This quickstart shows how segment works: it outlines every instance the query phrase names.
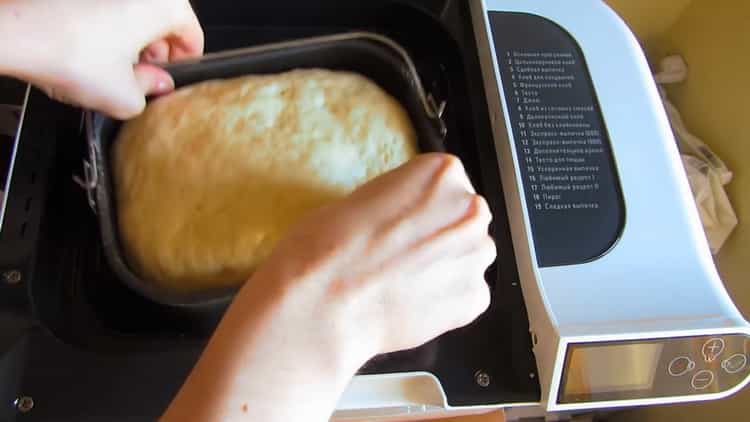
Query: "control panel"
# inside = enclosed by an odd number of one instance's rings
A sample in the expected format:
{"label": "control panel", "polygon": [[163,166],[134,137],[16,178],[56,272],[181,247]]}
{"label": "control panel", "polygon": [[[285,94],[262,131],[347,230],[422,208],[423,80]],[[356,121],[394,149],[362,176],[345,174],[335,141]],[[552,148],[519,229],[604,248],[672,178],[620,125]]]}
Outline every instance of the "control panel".
{"label": "control panel", "polygon": [[717,393],[729,390],[744,381],[750,374],[750,337],[743,334],[704,336],[616,342],[569,344],[558,399],[559,404],[683,396]]}
{"label": "control panel", "polygon": [[[511,224],[512,239],[534,344],[543,404],[548,411],[570,411],[718,399],[735,392],[750,381],[750,328],[724,289],[717,271],[710,264],[710,255],[680,162],[680,157],[643,50],[627,26],[605,3],[597,0],[582,0],[574,9],[559,1],[475,0],[471,2],[480,60],[502,183]],[[682,292],[679,300],[674,300],[675,291]]]}

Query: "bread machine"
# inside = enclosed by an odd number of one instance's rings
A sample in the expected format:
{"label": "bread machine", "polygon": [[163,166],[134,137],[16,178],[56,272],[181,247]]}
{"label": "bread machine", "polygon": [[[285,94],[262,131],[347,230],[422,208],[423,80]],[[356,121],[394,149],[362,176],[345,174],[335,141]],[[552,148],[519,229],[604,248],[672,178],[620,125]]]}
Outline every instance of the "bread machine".
{"label": "bread machine", "polygon": [[[387,36],[407,50],[426,89],[437,103],[444,102],[445,148],[461,157],[477,190],[487,197],[495,217],[491,230],[498,246],[498,261],[486,272],[492,295],[491,308],[472,325],[447,334],[418,349],[376,357],[361,369],[338,404],[334,419],[402,420],[523,407],[565,411],[716,399],[740,390],[749,380],[750,328],[729,298],[714,267],[664,112],[641,50],[624,23],[599,0],[554,1],[550,0],[379,0],[356,2],[278,0],[273,2],[194,1],[206,30],[208,51],[217,51],[348,31],[366,31]],[[90,188],[92,170],[81,111],[52,102],[38,91],[5,79],[0,86],[0,129],[6,172],[0,233],[0,420],[38,421],[153,420],[161,413],[186,376],[220,315],[189,315],[147,299],[125,286],[104,258],[97,220],[83,191],[70,175]],[[284,383],[283,376],[268,383]]]}

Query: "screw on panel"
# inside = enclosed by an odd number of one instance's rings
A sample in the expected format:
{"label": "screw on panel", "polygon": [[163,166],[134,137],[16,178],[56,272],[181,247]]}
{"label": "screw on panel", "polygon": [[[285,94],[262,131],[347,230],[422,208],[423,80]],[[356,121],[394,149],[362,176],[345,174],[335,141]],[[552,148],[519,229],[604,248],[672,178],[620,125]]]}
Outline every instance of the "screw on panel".
{"label": "screw on panel", "polygon": [[7,271],[3,273],[3,277],[4,281],[8,284],[17,284],[21,281],[22,277],[21,272],[17,270],[10,270],[12,271]]}
{"label": "screw on panel", "polygon": [[531,372],[530,374],[529,372],[529,377],[530,379],[534,379],[536,376],[537,375],[533,372]]}
{"label": "screw on panel", "polygon": [[23,396],[16,399],[14,403],[17,409],[21,413],[28,413],[33,409],[34,405],[34,401],[32,397],[27,396]]}
{"label": "screw on panel", "polygon": [[486,373],[482,371],[477,371],[475,374],[475,379],[477,384],[481,387],[488,387],[490,384],[491,380],[490,376]]}

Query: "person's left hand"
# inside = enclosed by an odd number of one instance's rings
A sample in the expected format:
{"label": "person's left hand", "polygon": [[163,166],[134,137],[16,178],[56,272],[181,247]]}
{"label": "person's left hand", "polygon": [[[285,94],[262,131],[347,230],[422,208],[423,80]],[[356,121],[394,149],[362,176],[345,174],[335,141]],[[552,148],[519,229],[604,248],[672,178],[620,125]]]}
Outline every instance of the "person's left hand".
{"label": "person's left hand", "polygon": [[[69,103],[98,110],[120,119],[132,118],[144,109],[146,95],[163,94],[174,90],[174,82],[169,74],[153,63],[196,57],[202,55],[204,44],[203,32],[188,0],[0,0],[0,23],[17,40],[14,46],[9,39],[0,40],[0,52],[8,52],[9,57],[1,60],[13,60],[14,76],[25,79],[38,86],[54,98]],[[6,36],[6,32],[0,29],[0,35]]]}

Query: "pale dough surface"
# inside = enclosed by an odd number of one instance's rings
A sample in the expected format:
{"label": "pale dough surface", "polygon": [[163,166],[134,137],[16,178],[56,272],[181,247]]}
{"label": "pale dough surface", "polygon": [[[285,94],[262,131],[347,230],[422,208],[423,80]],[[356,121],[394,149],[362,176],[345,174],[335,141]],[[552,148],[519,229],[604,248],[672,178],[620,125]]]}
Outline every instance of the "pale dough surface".
{"label": "pale dough surface", "polygon": [[347,194],[363,183],[407,161],[417,153],[416,136],[408,115],[401,105],[374,83],[358,74],[310,68],[273,75],[246,76],[235,79],[208,81],[186,87],[150,103],[143,114],[123,125],[113,148],[114,176],[121,241],[131,264],[144,279],[181,291],[240,285],[268,255],[289,227],[308,211]]}

